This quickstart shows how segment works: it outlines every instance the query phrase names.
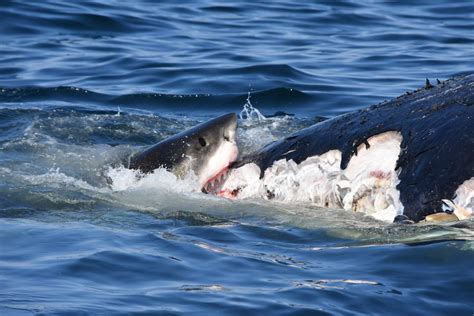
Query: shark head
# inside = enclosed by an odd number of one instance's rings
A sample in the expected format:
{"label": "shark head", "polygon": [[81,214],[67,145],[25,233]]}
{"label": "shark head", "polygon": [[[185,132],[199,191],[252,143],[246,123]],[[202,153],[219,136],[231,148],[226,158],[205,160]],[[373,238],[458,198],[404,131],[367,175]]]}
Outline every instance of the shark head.
{"label": "shark head", "polygon": [[235,113],[230,113],[218,117],[198,125],[175,135],[160,142],[132,158],[129,168],[138,169],[145,173],[149,173],[158,168],[165,168],[182,177],[191,171],[198,177],[201,188],[204,191],[225,175],[230,165],[237,159],[238,153],[238,148],[236,142],[237,117]]}

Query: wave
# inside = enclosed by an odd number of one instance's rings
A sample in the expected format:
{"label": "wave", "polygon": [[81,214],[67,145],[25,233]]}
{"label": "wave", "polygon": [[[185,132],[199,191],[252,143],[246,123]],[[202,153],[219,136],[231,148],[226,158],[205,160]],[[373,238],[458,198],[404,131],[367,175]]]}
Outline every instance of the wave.
{"label": "wave", "polygon": [[[78,104],[89,105],[98,105],[116,108],[120,106],[132,109],[138,109],[154,111],[163,110],[200,112],[207,113],[217,111],[239,111],[246,102],[248,94],[223,94],[219,95],[207,94],[173,94],[151,93],[139,93],[116,95],[101,93],[76,87],[64,86],[57,87],[34,87],[0,88],[0,103],[8,104],[15,103],[39,103],[45,104],[55,102],[68,102],[73,106]],[[311,104],[314,98],[309,94],[293,89],[283,87],[273,89],[251,92],[252,101],[267,112],[268,116],[286,109],[292,108],[296,105],[301,108]],[[103,113],[103,110],[88,110],[94,113]],[[287,113],[292,114],[293,110]],[[78,107],[79,112],[81,107]]]}

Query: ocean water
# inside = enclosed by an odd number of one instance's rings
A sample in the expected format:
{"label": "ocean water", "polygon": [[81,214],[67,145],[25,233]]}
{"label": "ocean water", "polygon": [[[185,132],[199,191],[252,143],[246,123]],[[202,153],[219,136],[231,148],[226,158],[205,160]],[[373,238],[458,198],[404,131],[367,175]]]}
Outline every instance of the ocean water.
{"label": "ocean water", "polygon": [[237,1],[231,2],[197,1],[25,1],[1,0],[0,13],[0,315],[159,315],[197,314],[340,315],[472,315],[474,311],[474,225],[472,220],[442,225],[393,225],[342,210],[318,208],[308,203],[253,200],[231,201],[201,193],[192,176],[182,179],[162,170],[137,181],[131,172],[120,167],[124,157],[198,123],[226,112],[240,112],[250,95],[250,101],[267,119],[239,119],[238,140],[243,154],[321,120],[377,103],[422,86],[426,77],[434,82],[474,71],[474,3],[470,1],[285,1]]}

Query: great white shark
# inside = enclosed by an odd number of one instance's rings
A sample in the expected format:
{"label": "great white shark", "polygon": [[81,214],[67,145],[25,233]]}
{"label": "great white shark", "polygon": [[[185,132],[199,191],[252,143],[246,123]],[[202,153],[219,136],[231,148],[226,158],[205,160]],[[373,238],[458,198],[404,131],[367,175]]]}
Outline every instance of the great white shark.
{"label": "great white shark", "polygon": [[315,202],[321,206],[338,207],[365,212],[383,220],[403,220],[420,221],[435,213],[454,212],[457,218],[463,219],[471,216],[474,200],[474,74],[448,80],[434,86],[427,82],[424,88],[407,93],[392,100],[330,119],[309,127],[283,139],[269,144],[235,163],[225,181],[213,182],[207,191],[227,197],[262,197],[268,199],[287,199],[290,190],[293,197]]}
{"label": "great white shark", "polygon": [[218,117],[203,123],[177,134],[158,143],[133,156],[129,164],[129,168],[139,170],[144,173],[149,173],[158,168],[163,168],[173,172],[179,176],[184,176],[191,171],[198,177],[200,186],[203,188],[209,183],[222,176],[236,159],[238,155],[238,148],[235,140],[237,124],[237,116],[233,113],[229,113]]}

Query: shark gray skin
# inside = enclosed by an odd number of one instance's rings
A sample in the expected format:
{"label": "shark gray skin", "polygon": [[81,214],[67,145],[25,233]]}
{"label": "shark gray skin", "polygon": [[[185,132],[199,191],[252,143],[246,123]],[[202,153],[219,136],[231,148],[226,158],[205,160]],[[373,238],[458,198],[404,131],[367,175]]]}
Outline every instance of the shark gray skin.
{"label": "shark gray skin", "polygon": [[272,166],[274,162],[282,159],[291,160],[299,163],[312,156],[319,155],[334,149],[341,150],[341,169],[345,169],[352,157],[356,156],[359,145],[371,146],[367,141],[371,136],[390,131],[401,132],[402,140],[395,170],[400,181],[396,187],[400,193],[400,201],[403,205],[403,217],[418,222],[428,215],[442,211],[442,199],[452,199],[459,186],[474,176],[474,74],[451,79],[433,86],[428,81],[424,88],[406,94],[389,101],[327,120],[300,131],[284,139],[271,143],[233,165],[234,169],[253,162],[260,168],[262,177],[266,169]]}
{"label": "shark gray skin", "polygon": [[227,170],[230,164],[234,162],[238,155],[238,150],[235,139],[237,123],[237,117],[235,113],[230,113],[218,117],[203,123],[177,134],[154,145],[131,158],[129,169],[136,169],[146,173],[152,172],[158,168],[164,168],[173,172],[179,176],[183,176],[190,171],[194,172],[198,176],[200,184],[203,188],[210,182],[222,176]]}

